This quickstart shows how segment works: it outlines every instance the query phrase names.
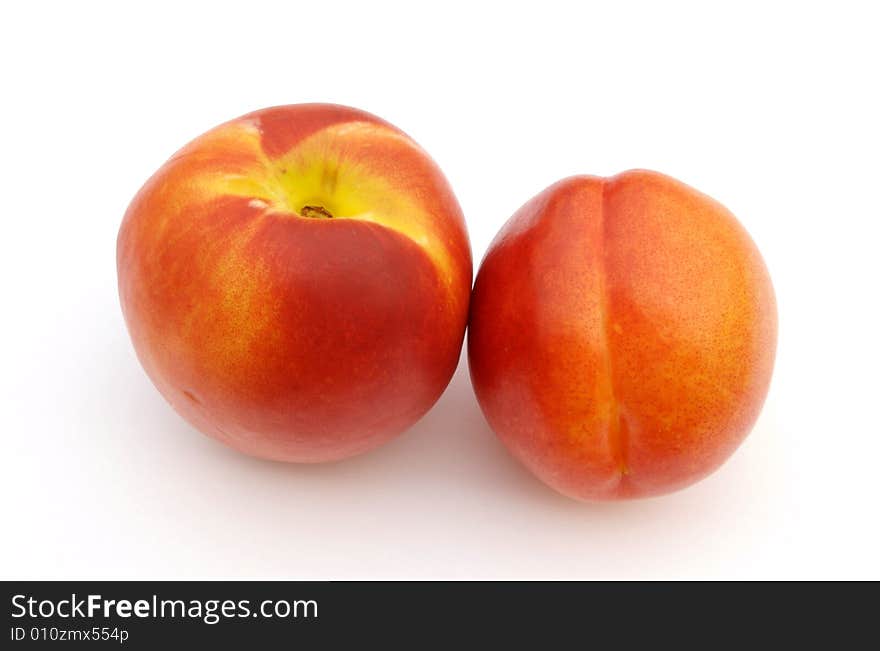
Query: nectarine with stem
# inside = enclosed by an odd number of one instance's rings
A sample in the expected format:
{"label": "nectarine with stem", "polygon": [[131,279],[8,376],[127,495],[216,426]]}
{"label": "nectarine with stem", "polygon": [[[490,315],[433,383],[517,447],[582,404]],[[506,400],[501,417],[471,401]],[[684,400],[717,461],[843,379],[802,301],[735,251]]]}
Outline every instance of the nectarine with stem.
{"label": "nectarine with stem", "polygon": [[124,316],[139,359],[161,393],[181,415],[201,431],[247,454],[284,461],[321,462],[355,455],[385,442],[417,421],[439,397],[457,365],[467,319],[472,269],[469,244],[461,210],[446,179],[425,151],[400,130],[370,114],[342,106],[313,104],[275,107],[251,113],[210,130],[180,150],[150,178],[129,205],[118,236],[117,259],[119,290]]}

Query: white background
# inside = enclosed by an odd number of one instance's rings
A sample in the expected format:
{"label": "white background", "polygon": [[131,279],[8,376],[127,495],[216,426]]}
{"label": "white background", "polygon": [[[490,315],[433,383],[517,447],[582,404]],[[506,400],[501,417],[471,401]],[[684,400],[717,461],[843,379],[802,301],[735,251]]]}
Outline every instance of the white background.
{"label": "white background", "polygon": [[[170,4],[6,3],[0,15],[2,227],[2,527],[0,565],[3,578],[880,578],[878,378],[878,210],[880,128],[878,20],[865,4],[699,3],[497,3],[312,2]],[[558,496],[517,466],[490,432],[473,398],[464,361],[437,406],[407,434],[371,454],[338,464],[308,467],[261,462],[240,456],[192,430],[166,405],[138,365],[124,327],[116,295],[115,238],[125,206],[141,184],[178,147],[219,122],[263,106],[308,101],[335,101],[369,110],[400,126],[425,147],[446,172],[468,219],[475,263],[512,211],[551,182],[573,173],[611,174],[637,166],[669,173],[721,200],[740,217],[766,257],[779,299],[780,327],[777,366],[766,408],[748,441],[718,473],[682,493],[644,501],[588,505]]]}

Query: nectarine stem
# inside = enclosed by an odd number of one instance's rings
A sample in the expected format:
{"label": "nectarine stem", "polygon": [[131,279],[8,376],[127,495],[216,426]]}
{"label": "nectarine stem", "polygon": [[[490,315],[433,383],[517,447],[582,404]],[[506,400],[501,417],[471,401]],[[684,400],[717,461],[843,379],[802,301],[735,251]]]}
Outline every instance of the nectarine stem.
{"label": "nectarine stem", "polygon": [[305,205],[300,212],[301,216],[311,218],[329,219],[334,218],[332,214],[322,206],[317,206]]}

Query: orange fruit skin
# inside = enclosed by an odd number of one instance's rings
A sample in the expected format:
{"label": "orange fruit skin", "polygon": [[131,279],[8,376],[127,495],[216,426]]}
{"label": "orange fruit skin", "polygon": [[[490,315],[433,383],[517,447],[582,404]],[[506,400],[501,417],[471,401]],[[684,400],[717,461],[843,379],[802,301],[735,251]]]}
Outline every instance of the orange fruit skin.
{"label": "orange fruit skin", "polygon": [[501,229],[482,262],[472,297],[468,341],[470,370],[475,391],[487,421],[514,456],[539,478],[561,493],[580,500],[608,500],[652,496],[680,489],[712,473],[731,455],[753,427],[768,390],[775,356],[778,317],[772,283],[758,249],[735,217],[719,203],[679,181],[655,172],[634,170],[607,179],[581,175],[558,182],[527,202]]}
{"label": "orange fruit skin", "polygon": [[[386,442],[416,422],[440,396],[457,366],[467,320],[472,268],[468,237],[459,205],[439,168],[421,148],[397,128],[361,110],[332,105],[313,104],[276,107],[248,114],[212,129],[185,146],[148,180],[129,206],[117,237],[117,268],[121,305],[137,355],[152,381],[177,412],[204,433],[252,456],[291,462],[323,462],[356,455]],[[330,207],[331,219],[313,206]]]}

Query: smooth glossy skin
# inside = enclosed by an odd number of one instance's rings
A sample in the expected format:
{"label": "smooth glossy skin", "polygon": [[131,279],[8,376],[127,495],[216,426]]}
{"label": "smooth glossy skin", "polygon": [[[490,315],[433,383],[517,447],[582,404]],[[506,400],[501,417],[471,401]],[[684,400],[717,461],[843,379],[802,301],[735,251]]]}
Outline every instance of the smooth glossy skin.
{"label": "smooth glossy skin", "polygon": [[199,430],[247,454],[284,461],[317,462],[352,456],[381,444],[416,422],[440,396],[457,364],[467,318],[472,268],[468,239],[460,208],[444,176],[426,153],[401,131],[368,113],[335,105],[292,105],[260,110],[214,128],[179,151],[146,183],[129,206],[118,235],[117,262],[121,304],[137,354],[151,379],[174,408]]}
{"label": "smooth glossy skin", "polygon": [[469,336],[470,371],[477,396],[492,429],[527,468],[556,490],[579,500],[599,500],[650,496],[683,488],[712,472],[729,457],[753,426],[768,390],[776,348],[776,305],[770,278],[757,248],[735,217],[716,201],[673,179],[654,172],[630,171],[609,179],[583,176],[560,181],[531,200],[509,220],[492,244],[480,268],[472,297]]}

